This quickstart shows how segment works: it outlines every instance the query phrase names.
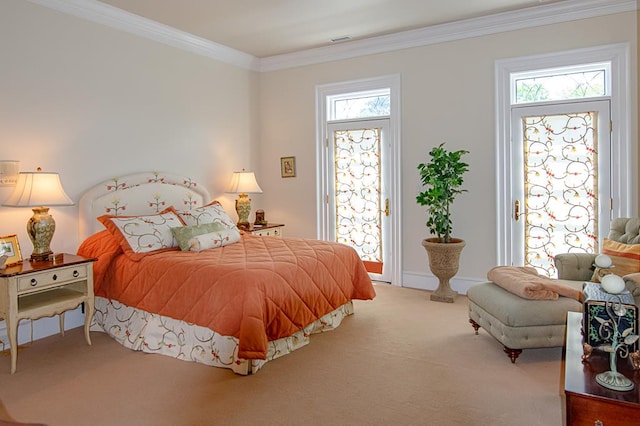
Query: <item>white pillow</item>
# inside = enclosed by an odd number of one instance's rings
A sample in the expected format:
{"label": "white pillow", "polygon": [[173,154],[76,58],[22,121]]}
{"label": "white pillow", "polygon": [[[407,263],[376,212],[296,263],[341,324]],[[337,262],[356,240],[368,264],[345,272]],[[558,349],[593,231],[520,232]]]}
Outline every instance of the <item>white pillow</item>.
{"label": "white pillow", "polygon": [[185,224],[187,226],[199,225],[213,223],[217,223],[222,225],[228,229],[237,229],[235,224],[227,214],[221,204],[217,201],[213,201],[207,205],[197,208],[185,211],[178,211],[178,214]]}
{"label": "white pillow", "polygon": [[188,243],[189,249],[191,251],[198,252],[206,249],[210,249],[224,246],[238,242],[240,239],[240,231],[236,228],[234,229],[226,229],[196,236],[190,239]]}
{"label": "white pillow", "polygon": [[176,213],[172,208],[169,208],[159,214],[140,216],[113,216],[105,215],[97,218],[116,238],[121,246],[125,254],[143,254],[152,252],[163,249],[173,248],[178,246],[177,242],[172,232],[171,228],[184,226]]}

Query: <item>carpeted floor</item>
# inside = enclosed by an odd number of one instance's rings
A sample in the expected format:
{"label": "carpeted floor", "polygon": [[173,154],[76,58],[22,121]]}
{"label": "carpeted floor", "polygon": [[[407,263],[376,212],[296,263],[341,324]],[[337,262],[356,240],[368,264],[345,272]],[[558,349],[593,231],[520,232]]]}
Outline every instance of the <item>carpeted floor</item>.
{"label": "carpeted floor", "polygon": [[378,295],[374,301],[355,303],[356,313],[345,320],[337,330],[313,336],[309,345],[287,356],[269,363],[254,376],[241,377],[229,371],[155,355],[142,354],[125,349],[102,333],[92,332],[93,347],[86,346],[81,328],[37,341],[19,352],[17,373],[9,375],[9,356],[0,356],[0,398],[12,416],[21,421],[42,422],[52,426],[95,425],[488,425],[562,425],[564,414],[562,348],[525,350],[516,363],[512,365],[499,344],[482,329],[477,337],[468,322],[466,297],[460,296],[454,304],[430,302],[428,292],[376,284]]}

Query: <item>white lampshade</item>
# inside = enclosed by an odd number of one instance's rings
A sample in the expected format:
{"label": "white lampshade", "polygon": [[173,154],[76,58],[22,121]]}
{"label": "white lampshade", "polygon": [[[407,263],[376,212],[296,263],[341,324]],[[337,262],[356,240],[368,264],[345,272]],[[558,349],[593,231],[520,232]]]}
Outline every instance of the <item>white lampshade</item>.
{"label": "white lampshade", "polygon": [[240,194],[255,193],[261,193],[263,192],[256,180],[255,174],[253,172],[242,170],[243,171],[233,173],[232,179],[227,192],[232,193]]}
{"label": "white lampshade", "polygon": [[62,187],[58,173],[43,172],[39,171],[37,172],[20,172],[18,175],[17,184],[12,193],[2,205],[10,207],[60,206],[67,206],[75,204],[67,195]]}

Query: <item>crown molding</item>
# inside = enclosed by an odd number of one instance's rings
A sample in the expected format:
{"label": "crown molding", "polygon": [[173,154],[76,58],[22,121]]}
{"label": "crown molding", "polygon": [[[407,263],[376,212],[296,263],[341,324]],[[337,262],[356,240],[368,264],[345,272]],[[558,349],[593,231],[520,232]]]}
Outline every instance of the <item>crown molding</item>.
{"label": "crown molding", "polygon": [[381,36],[358,40],[286,54],[271,56],[259,59],[259,71],[264,72],[351,58],[440,43],[547,25],[607,15],[637,10],[637,0],[568,0],[562,2],[536,6],[525,9],[438,25]]}
{"label": "crown molding", "polygon": [[143,37],[190,52],[246,69],[262,72],[272,71],[375,54],[457,40],[607,15],[638,10],[637,0],[568,0],[557,3],[545,4],[520,10],[443,24],[381,36],[358,40],[286,54],[260,58],[196,36],[125,11],[95,0],[27,0],[33,3]]}
{"label": "crown molding", "polygon": [[246,69],[257,70],[257,58],[251,55],[174,28],[123,10],[95,0],[27,0],[33,3],[71,15],[101,24],[193,53]]}

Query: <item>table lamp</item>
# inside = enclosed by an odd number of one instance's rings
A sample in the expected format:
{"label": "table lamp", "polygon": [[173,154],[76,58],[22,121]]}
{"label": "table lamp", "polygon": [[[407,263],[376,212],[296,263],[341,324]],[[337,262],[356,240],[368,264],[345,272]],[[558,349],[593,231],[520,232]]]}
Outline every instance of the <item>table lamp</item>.
{"label": "table lamp", "polygon": [[27,223],[27,232],[33,244],[33,252],[30,257],[30,261],[46,261],[52,253],[50,245],[55,229],[55,221],[49,213],[49,206],[69,206],[75,204],[63,190],[58,173],[42,172],[39,167],[36,172],[19,172],[15,189],[3,205],[9,207],[32,207],[33,215]]}
{"label": "table lamp", "polygon": [[238,215],[238,221],[237,226],[241,229],[250,229],[249,219],[249,215],[251,211],[251,200],[248,196],[248,193],[261,193],[263,192],[256,180],[254,172],[242,170],[242,171],[233,173],[232,179],[227,192],[239,194],[239,196],[235,203],[236,211]]}

